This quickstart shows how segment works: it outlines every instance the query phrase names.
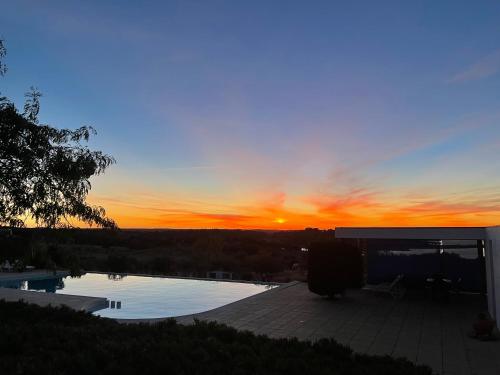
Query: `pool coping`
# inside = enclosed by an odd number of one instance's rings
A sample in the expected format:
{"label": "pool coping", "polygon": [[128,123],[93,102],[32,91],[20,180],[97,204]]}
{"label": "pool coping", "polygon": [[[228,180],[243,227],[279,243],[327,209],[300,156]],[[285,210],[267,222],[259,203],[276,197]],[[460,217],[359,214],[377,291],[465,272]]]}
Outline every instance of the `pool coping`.
{"label": "pool coping", "polygon": [[0,287],[0,300],[3,300],[7,302],[24,302],[30,304],[35,304],[39,306],[66,306],[74,310],[79,311],[94,312],[103,309],[107,306],[107,299],[103,297],[86,296],[82,295],[49,293],[45,292],[30,291],[17,289]]}

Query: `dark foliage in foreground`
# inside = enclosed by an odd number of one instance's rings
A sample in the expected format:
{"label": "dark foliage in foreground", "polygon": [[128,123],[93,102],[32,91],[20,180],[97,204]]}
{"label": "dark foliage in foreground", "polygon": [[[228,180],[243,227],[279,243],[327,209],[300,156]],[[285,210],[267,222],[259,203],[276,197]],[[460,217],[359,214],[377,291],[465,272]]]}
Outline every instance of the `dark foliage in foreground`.
{"label": "dark foliage in foreground", "polygon": [[264,374],[368,374],[373,375],[410,374],[432,374],[428,368],[415,366],[406,360],[353,354],[351,350],[331,340],[323,340],[313,343],[284,339],[278,340],[237,331],[226,326],[213,323],[198,323],[192,326],[179,326],[172,320],[152,325],[139,324],[122,325],[112,320],[100,318],[63,308],[45,308],[19,303],[6,303],[0,300],[0,374],[114,374]]}
{"label": "dark foliage in foreground", "polygon": [[21,217],[30,216],[40,225],[50,227],[61,225],[61,219],[76,218],[80,221],[105,227],[114,227],[115,223],[105,216],[104,208],[91,206],[86,203],[86,198],[91,188],[90,180],[92,176],[102,174],[106,168],[114,162],[111,157],[100,152],[91,150],[84,144],[95,131],[89,127],[82,127],[76,130],[57,129],[48,125],[38,125],[36,118],[39,108],[38,98],[40,94],[36,91],[29,93],[32,103],[25,107],[25,113],[20,113],[11,102],[0,101],[0,189],[1,193],[0,206],[0,223],[11,226],[25,226]]}
{"label": "dark foliage in foreground", "polygon": [[[90,149],[87,144],[91,136],[97,134],[92,127],[84,126],[75,130],[65,129],[58,129],[49,125],[39,123],[40,101],[41,93],[33,87],[25,95],[26,99],[22,113],[8,98],[0,96],[0,224],[12,227],[23,227],[29,218],[33,219],[38,226],[51,227],[71,226],[69,219],[74,219],[92,225],[114,229],[116,225],[113,220],[107,217],[103,207],[89,205],[86,200],[91,187],[90,178],[102,174],[115,161],[112,157],[100,151]],[[6,54],[6,48],[0,39],[0,77],[6,73],[6,67],[2,60]]]}

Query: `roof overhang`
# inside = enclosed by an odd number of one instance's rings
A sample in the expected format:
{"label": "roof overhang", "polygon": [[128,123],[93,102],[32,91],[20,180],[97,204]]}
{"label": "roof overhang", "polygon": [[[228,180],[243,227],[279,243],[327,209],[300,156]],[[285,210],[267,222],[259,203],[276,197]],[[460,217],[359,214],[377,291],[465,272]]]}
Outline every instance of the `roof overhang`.
{"label": "roof overhang", "polygon": [[486,227],[337,227],[335,230],[335,238],[358,239],[392,239],[435,240],[482,240],[486,239]]}

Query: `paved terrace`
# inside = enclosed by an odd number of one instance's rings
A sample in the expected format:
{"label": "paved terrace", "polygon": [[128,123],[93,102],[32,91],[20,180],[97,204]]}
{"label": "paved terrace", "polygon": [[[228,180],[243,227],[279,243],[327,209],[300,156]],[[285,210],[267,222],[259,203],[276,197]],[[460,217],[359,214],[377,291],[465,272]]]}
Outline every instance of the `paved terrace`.
{"label": "paved terrace", "polygon": [[500,374],[500,341],[492,342],[484,342],[469,338],[467,334],[471,327],[481,306],[479,299],[471,296],[457,296],[449,304],[441,305],[422,299],[408,297],[401,300],[395,300],[361,291],[351,291],[344,300],[327,300],[309,292],[306,283],[291,283],[283,286],[207,312],[189,316],[177,317],[178,321],[185,324],[192,323],[194,318],[201,320],[216,321],[227,324],[236,328],[274,337],[295,337],[306,340],[314,340],[325,337],[331,337],[343,344],[348,345],[358,352],[379,355],[390,355],[396,357],[405,357],[416,363],[430,365],[438,374],[455,375],[461,374],[494,375]]}

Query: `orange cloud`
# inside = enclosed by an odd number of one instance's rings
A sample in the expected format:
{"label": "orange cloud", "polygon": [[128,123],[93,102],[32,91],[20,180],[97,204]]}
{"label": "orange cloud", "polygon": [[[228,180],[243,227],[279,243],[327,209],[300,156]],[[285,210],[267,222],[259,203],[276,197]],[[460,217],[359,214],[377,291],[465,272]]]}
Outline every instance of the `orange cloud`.
{"label": "orange cloud", "polygon": [[[498,224],[500,220],[500,202],[495,195],[484,201],[471,199],[469,195],[455,196],[455,201],[432,199],[426,199],[426,194],[408,195],[400,198],[392,197],[366,189],[353,189],[345,193],[334,195],[325,194],[312,197],[287,197],[284,192],[270,194],[268,199],[261,199],[242,205],[221,204],[199,201],[169,202],[158,199],[151,199],[148,205],[126,200],[101,198],[99,203],[107,208],[109,215],[115,219],[121,227],[148,228],[216,228],[239,229],[302,229],[306,227],[333,228],[337,226],[477,226]],[[306,204],[299,207],[298,203]]]}

